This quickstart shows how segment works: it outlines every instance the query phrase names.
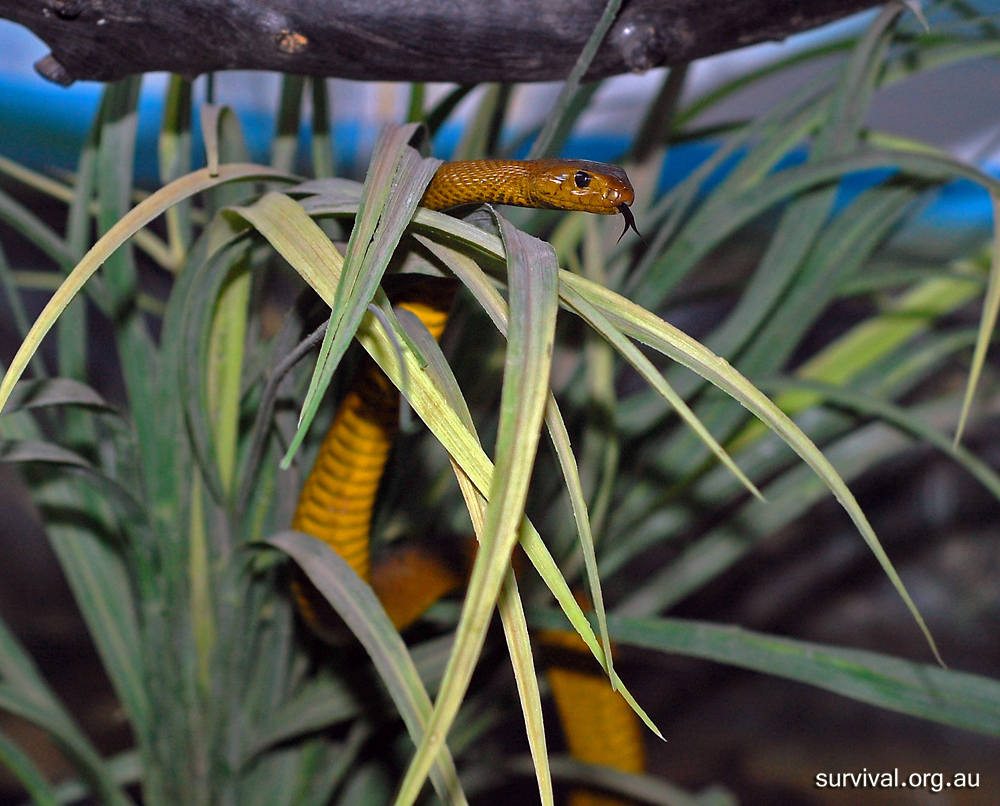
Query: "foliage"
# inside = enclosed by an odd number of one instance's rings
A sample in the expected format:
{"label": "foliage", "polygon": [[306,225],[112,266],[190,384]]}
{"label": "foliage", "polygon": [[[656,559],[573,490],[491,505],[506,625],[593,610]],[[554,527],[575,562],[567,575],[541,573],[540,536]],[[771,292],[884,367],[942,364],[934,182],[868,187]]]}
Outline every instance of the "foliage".
{"label": "foliage", "polygon": [[[981,370],[1000,295],[987,248],[941,267],[858,283],[931,190],[954,177],[971,178],[999,197],[997,180],[920,144],[891,141],[864,126],[875,89],[942,65],[1000,52],[990,20],[940,21],[926,33],[893,4],[860,37],[794,57],[832,66],[759,119],[732,124],[706,162],[662,196],[654,191],[669,146],[697,136],[695,114],[759,77],[747,77],[689,108],[676,108],[684,69],[671,71],[622,163],[637,182],[640,241],[582,215],[519,210],[507,218],[479,209],[459,218],[415,207],[438,162],[415,151],[416,126],[386,130],[363,185],[332,176],[328,120],[314,114],[311,181],[292,175],[304,80],[287,78],[271,166],[248,165],[236,117],[218,106],[201,110],[208,167],[191,167],[190,84],[173,79],[161,134],[161,188],[138,202],[131,172],[140,79],[109,86],[71,186],[3,162],[7,174],[68,204],[63,234],[7,193],[0,194],[0,217],[41,251],[66,279],[29,332],[17,276],[0,260],[0,277],[25,339],[1,386],[3,456],[22,463],[54,547],[136,738],[134,751],[103,759],[53,693],[17,639],[0,622],[0,707],[47,730],[74,764],[80,779],[56,788],[12,740],[0,736],[0,756],[39,804],[71,803],[89,795],[104,803],[193,804],[316,804],[418,800],[427,775],[446,803],[502,782],[490,731],[516,705],[469,684],[499,602],[543,802],[551,802],[551,781],[527,627],[566,625],[550,593],[616,682],[608,641],[703,657],[802,681],[877,705],[977,731],[997,733],[1000,683],[886,656],[663,618],[662,612],[705,586],[831,491],[843,505],[933,646],[930,634],[846,483],[911,446],[901,433],[945,449],[996,496],[1000,481],[993,470],[942,435],[964,419],[962,396],[925,383],[975,343],[972,377],[992,399],[995,385]],[[433,614],[442,633],[404,644],[369,591],[335,555],[286,531],[294,498],[318,441],[309,422],[330,416],[325,389],[356,338],[400,388],[430,433],[406,465],[433,490],[451,472],[459,481],[430,508],[451,527],[474,527],[481,544],[462,612],[441,605]],[[685,284],[736,236],[770,226],[767,245],[734,308],[696,342],[660,317],[684,304]],[[450,363],[416,323],[394,313],[379,285],[385,273],[454,273],[466,286]],[[286,557],[299,561],[356,633],[392,703],[385,701],[354,646],[342,648],[318,665],[296,628],[283,583]],[[87,315],[94,309],[114,326],[129,409],[120,414],[87,385]],[[502,127],[513,90],[483,93],[462,155],[503,154]],[[867,312],[846,333],[804,358],[811,327],[847,293],[868,298]],[[569,83],[535,148],[557,154],[595,88]],[[265,326],[265,274],[287,278],[289,265],[309,286],[276,333]],[[332,311],[316,370],[281,366],[299,339],[321,320],[315,294]],[[594,773],[598,781],[653,803],[692,802],[665,782]],[[138,285],[140,259],[176,275],[162,312],[145,303]],[[406,485],[385,505],[425,526],[422,485]],[[978,334],[947,327],[948,317],[983,296],[987,302]],[[846,202],[837,194],[843,176],[878,169],[881,177]],[[684,545],[634,586],[621,580],[683,537]],[[514,580],[508,561],[518,541],[541,579]],[[49,380],[36,350],[51,328],[58,345],[56,377]],[[572,594],[584,576],[596,608],[595,630]],[[438,125],[458,95],[414,114]],[[314,109],[327,109],[324,84],[310,81]],[[483,373],[504,338],[503,373]],[[396,711],[417,748],[397,740]],[[554,356],[570,368],[551,381]],[[539,448],[543,422],[555,451]],[[305,399],[301,428],[293,413]]]}

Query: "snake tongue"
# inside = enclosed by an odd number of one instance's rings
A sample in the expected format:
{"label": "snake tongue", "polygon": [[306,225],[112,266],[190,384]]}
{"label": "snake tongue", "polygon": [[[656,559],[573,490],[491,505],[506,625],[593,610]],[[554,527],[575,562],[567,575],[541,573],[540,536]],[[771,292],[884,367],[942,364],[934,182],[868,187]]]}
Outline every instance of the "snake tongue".
{"label": "snake tongue", "polygon": [[622,239],[629,229],[632,229],[643,240],[641,233],[637,229],[634,217],[627,203],[622,202],[618,207],[618,209],[625,219],[625,227],[622,233],[619,237],[618,242]]}

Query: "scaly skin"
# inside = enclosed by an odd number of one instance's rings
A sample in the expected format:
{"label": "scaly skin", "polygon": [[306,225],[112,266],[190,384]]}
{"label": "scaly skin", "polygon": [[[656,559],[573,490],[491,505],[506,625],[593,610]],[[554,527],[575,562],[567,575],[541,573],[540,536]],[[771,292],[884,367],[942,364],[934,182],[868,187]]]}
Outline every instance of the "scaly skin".
{"label": "scaly skin", "polygon": [[[385,465],[398,429],[399,393],[374,362],[366,356],[356,378],[337,411],[301,493],[293,518],[292,528],[313,535],[326,543],[345,559],[362,579],[375,583],[370,577],[370,529],[372,512]],[[420,318],[436,340],[441,337],[455,290],[455,281],[426,278],[408,287],[397,304]],[[333,610],[300,571],[292,577],[292,589],[300,614],[314,632],[325,640],[335,644],[343,640],[343,630]],[[426,559],[425,566],[436,560],[439,566],[433,580],[419,585],[407,606],[389,614],[398,630],[414,620],[435,601],[463,582],[440,559]],[[438,595],[426,603],[419,612],[413,613],[415,602],[432,590]],[[443,580],[450,575],[455,579],[448,587],[442,588]],[[393,600],[401,604],[408,598],[396,596]]]}
{"label": "scaly skin", "polygon": [[[538,635],[539,654],[546,668],[549,682],[569,752],[573,758],[587,763],[607,766],[623,772],[638,773],[645,770],[645,752],[638,718],[620,693],[612,689],[605,673],[579,635],[574,632],[547,630]],[[582,789],[573,789],[569,798],[569,806],[626,806],[630,801]]]}
{"label": "scaly skin", "polygon": [[621,212],[621,205],[631,205],[634,200],[634,191],[624,171],[617,167],[583,160],[547,159],[530,161],[504,160],[481,160],[450,162],[442,164],[431,181],[420,203],[429,209],[442,210],[465,204],[490,203],[611,215]]}
{"label": "scaly skin", "polygon": [[[397,391],[373,361],[366,358],[356,381],[341,404],[302,491],[293,521],[293,528],[316,536],[340,554],[363,579],[370,581],[394,625],[401,630],[417,619],[430,605],[465,582],[466,574],[458,565],[420,547],[400,551],[372,569],[369,550],[371,516],[384,468],[396,434],[399,402]],[[631,225],[629,207],[635,195],[627,177],[620,168],[585,161],[552,159],[535,161],[485,160],[444,163],[431,181],[420,204],[429,209],[442,210],[465,204],[491,203],[607,214],[622,213]],[[620,694],[614,691],[579,635],[548,630],[538,638],[542,652],[547,657],[548,675],[570,753],[579,760],[633,773],[644,770],[644,749],[637,718]],[[416,314],[438,340],[445,326],[455,283],[432,279],[415,283],[394,303]],[[320,636],[335,643],[343,639],[343,631],[336,614],[300,572],[293,577],[292,588],[302,618]],[[569,806],[625,806],[622,800],[584,790],[573,790]]]}

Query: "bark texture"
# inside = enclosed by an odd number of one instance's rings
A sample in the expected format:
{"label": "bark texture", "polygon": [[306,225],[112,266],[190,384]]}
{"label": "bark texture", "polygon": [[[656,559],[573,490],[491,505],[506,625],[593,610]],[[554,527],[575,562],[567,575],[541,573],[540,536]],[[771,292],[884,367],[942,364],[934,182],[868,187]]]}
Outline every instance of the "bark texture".
{"label": "bark texture", "polygon": [[[557,80],[565,78],[603,11],[604,0],[165,0],[0,0],[0,16],[24,25],[45,41],[52,51],[35,66],[48,79],[65,85],[77,80],[115,81],[133,73],[168,70],[188,76],[225,69],[255,69],[352,79],[460,82]],[[767,40],[776,40],[876,4],[865,0],[627,0],[589,71],[590,80],[673,64]]]}

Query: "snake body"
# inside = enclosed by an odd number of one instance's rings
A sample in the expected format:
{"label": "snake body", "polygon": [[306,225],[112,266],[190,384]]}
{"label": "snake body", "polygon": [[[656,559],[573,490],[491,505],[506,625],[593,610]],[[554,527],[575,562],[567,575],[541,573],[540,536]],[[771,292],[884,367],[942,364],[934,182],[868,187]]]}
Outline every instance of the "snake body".
{"label": "snake body", "polygon": [[[622,772],[639,773],[645,771],[645,752],[639,720],[621,694],[610,687],[605,671],[595,659],[577,632],[546,630],[537,635],[540,660],[546,668],[549,683],[570,755],[575,759],[586,763],[607,766]],[[575,788],[570,795],[569,806],[626,806],[627,801],[601,793]]]}
{"label": "snake body", "polygon": [[544,159],[540,160],[483,160],[447,162],[442,164],[432,179],[420,203],[424,207],[440,210],[465,204],[492,203],[526,207],[607,214],[618,214],[634,202],[634,192],[626,174],[621,168],[583,160]]}
{"label": "snake body", "polygon": [[[373,509],[384,469],[398,430],[399,393],[371,358],[365,355],[350,388],[335,415],[300,494],[291,528],[316,536],[336,551],[362,579],[372,584],[397,629],[404,629],[435,601],[463,583],[464,575],[438,556],[412,550],[409,557],[401,554],[380,565],[372,576],[370,557],[370,528]],[[455,289],[455,281],[414,275],[412,280],[395,289],[393,303],[408,310],[419,318],[437,340],[443,332]],[[301,615],[315,633],[333,644],[343,640],[343,631],[335,612],[301,573],[294,574],[291,588]]]}
{"label": "snake body", "polygon": [[[363,580],[370,581],[369,531],[376,494],[397,430],[399,399],[398,392],[372,360],[366,357],[336,414],[317,456],[314,466],[303,487],[293,520],[293,528],[321,538],[339,553]],[[454,282],[421,280],[396,293],[395,303],[415,314],[437,339],[443,332],[454,291]]]}
{"label": "snake body", "polygon": [[[321,539],[342,556],[363,579],[370,582],[397,629],[404,629],[442,596],[464,584],[467,567],[421,548],[406,549],[372,568],[369,550],[371,517],[380,481],[397,431],[399,394],[374,362],[367,357],[336,414],[302,490],[292,527]],[[440,166],[419,204],[438,211],[465,204],[492,203],[625,216],[626,229],[635,227],[629,208],[635,194],[623,169],[589,161],[552,159],[531,161],[487,160],[448,162]],[[637,718],[619,693],[612,690],[603,672],[577,634],[548,631],[538,637],[569,750],[576,759],[635,773],[644,769],[643,745]],[[443,332],[455,287],[454,281],[423,277],[409,282],[393,293],[393,303],[417,315],[436,339]],[[317,634],[335,642],[340,636],[339,619],[300,573],[293,578],[292,589],[302,617]],[[621,800],[584,790],[571,792],[570,806],[620,806]]]}

